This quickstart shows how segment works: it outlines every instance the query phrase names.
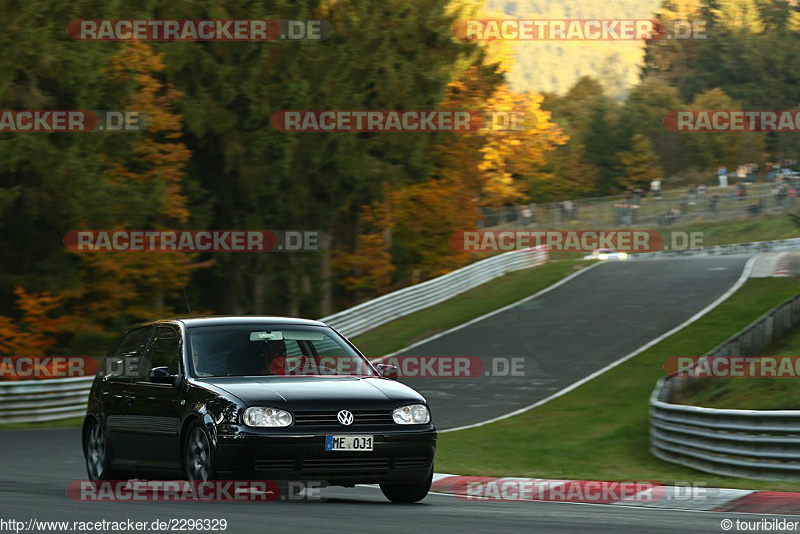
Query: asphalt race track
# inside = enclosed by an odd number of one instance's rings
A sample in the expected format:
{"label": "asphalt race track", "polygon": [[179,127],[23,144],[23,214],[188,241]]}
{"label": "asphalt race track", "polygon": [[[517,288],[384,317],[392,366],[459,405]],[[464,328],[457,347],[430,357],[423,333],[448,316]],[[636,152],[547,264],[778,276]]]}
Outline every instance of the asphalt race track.
{"label": "asphalt race track", "polygon": [[605,263],[538,297],[399,354],[422,356],[481,356],[486,371],[492,367],[492,358],[524,358],[524,377],[484,376],[473,378],[416,378],[402,381],[423,393],[431,406],[434,421],[440,430],[471,424],[505,414],[543,399],[615,361],[682,323],[718,298],[737,281],[748,258],[744,256],[723,256]]}
{"label": "asphalt race track", "polygon": [[[459,355],[525,358],[525,377],[429,378],[406,381],[427,395],[438,426],[443,429],[483,421],[542,399],[614,361],[689,318],[728,290],[742,273],[747,257],[727,257],[625,262],[602,265],[537,298],[421,345],[408,353],[418,355]],[[451,496],[432,494],[418,505],[391,505],[375,487],[323,488],[320,502],[184,503],[99,503],[70,501],[65,492],[69,482],[86,479],[78,429],[32,429],[0,431],[0,519],[26,522],[33,518],[44,521],[147,521],[189,518],[227,519],[227,532],[567,532],[720,532],[721,519],[754,519],[762,516],[544,502],[463,502]]]}
{"label": "asphalt race track", "polygon": [[0,493],[0,517],[27,522],[29,518],[58,521],[147,521],[189,518],[227,519],[227,532],[241,533],[325,532],[348,533],[394,532],[503,533],[522,532],[563,533],[575,532],[610,533],[628,532],[633,533],[720,532],[720,522],[723,518],[750,520],[769,516],[676,511],[612,506],[543,502],[463,502],[451,496],[431,494],[421,503],[413,505],[391,505],[375,487],[325,488],[321,493],[324,500],[316,502],[209,503],[81,503],[70,501],[63,491],[68,481],[85,476],[82,463],[73,452],[78,438],[77,430],[57,431],[60,440],[54,440],[51,432],[32,430],[7,432],[11,449],[4,448],[4,461],[14,457],[13,481],[4,467]]}

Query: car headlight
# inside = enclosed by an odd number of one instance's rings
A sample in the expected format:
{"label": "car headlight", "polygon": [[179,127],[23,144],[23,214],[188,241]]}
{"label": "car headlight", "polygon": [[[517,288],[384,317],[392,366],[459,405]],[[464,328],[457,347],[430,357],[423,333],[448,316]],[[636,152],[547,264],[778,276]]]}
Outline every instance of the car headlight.
{"label": "car headlight", "polygon": [[597,256],[599,260],[607,260],[608,258],[608,254],[604,253],[602,253]]}
{"label": "car headlight", "polygon": [[243,417],[245,425],[253,427],[284,427],[289,426],[292,422],[292,416],[290,412],[278,409],[265,407],[250,407],[245,410]]}
{"label": "car headlight", "polygon": [[393,409],[392,416],[395,423],[403,425],[418,424],[425,424],[430,422],[430,414],[428,409],[425,405],[419,404],[415,404]]}
{"label": "car headlight", "polygon": [[628,256],[628,254],[624,252],[619,252],[618,255],[619,259],[623,259],[623,260],[627,258]]}

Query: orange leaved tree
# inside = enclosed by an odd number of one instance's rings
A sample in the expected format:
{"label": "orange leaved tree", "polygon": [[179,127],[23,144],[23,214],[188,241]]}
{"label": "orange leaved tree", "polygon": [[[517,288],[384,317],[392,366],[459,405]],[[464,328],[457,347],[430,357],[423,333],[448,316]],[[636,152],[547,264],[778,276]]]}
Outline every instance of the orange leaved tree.
{"label": "orange leaved tree", "polygon": [[[176,229],[188,222],[191,215],[184,192],[185,167],[192,154],[181,140],[182,116],[175,110],[182,93],[160,79],[165,66],[161,55],[155,53],[147,43],[130,42],[113,56],[109,70],[113,79],[133,88],[134,92],[129,109],[145,114],[146,131],[130,135],[138,135],[131,154],[105,157],[109,171],[99,178],[109,192],[109,211],[116,217],[113,230],[159,230]],[[170,295],[179,296],[194,270],[208,266],[210,262],[199,263],[197,254],[180,252],[79,252],[82,278],[80,287],[68,294],[78,303],[71,324],[89,329],[98,323],[144,320],[172,313],[165,301]]]}

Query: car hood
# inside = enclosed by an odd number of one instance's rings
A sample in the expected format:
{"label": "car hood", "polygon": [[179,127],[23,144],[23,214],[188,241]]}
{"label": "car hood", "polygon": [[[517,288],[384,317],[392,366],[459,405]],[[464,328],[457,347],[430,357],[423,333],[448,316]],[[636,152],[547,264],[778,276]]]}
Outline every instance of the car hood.
{"label": "car hood", "polygon": [[395,381],[381,378],[367,378],[343,376],[329,377],[226,377],[208,378],[200,380],[233,395],[249,406],[271,406],[293,410],[390,409],[408,403],[425,402],[424,398],[413,389]]}

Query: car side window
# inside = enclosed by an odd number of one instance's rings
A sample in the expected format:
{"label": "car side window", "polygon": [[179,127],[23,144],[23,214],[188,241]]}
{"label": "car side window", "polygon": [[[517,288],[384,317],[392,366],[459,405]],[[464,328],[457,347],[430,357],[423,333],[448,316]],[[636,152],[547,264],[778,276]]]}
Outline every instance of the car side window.
{"label": "car side window", "polygon": [[287,356],[292,357],[299,357],[304,355],[302,349],[297,341],[293,340],[289,340],[284,342],[287,349]]}
{"label": "car side window", "polygon": [[111,355],[106,358],[104,371],[106,376],[110,378],[136,378],[139,373],[138,367],[146,345],[152,331],[152,327],[144,327],[132,330],[126,333]]}
{"label": "car side window", "polygon": [[158,367],[167,367],[171,374],[175,375],[179,373],[180,350],[181,350],[180,336],[178,332],[175,328],[163,326],[158,326],[156,330],[155,334],[141,362],[139,376],[140,380],[147,380],[152,369]]}
{"label": "car side window", "polygon": [[319,356],[345,357],[347,355],[346,351],[331,338],[325,335],[323,339],[314,341],[314,348]]}

